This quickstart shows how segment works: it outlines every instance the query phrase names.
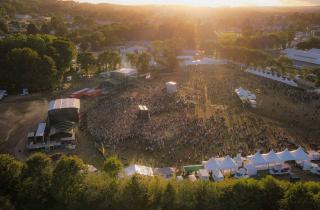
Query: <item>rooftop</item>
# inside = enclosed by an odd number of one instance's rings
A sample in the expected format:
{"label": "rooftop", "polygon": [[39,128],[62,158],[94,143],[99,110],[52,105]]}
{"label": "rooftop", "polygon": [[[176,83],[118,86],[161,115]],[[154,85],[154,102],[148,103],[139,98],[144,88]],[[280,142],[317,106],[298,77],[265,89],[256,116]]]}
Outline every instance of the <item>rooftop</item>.
{"label": "rooftop", "polygon": [[65,98],[63,99],[58,99],[51,101],[50,101],[48,109],[48,111],[59,109],[73,108],[80,109],[80,100],[75,98]]}

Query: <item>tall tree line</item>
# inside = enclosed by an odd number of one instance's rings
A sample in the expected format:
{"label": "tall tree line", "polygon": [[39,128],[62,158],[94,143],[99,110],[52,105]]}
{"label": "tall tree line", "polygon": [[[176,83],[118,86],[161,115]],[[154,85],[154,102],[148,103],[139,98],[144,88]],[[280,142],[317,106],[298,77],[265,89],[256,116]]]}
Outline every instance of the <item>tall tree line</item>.
{"label": "tall tree line", "polygon": [[24,164],[8,155],[0,155],[0,209],[7,209],[80,209],[139,210],[145,209],[154,210],[197,210],[201,209],[220,210],[298,210],[304,209],[311,210],[316,210],[320,208],[320,182],[292,183],[278,180],[269,176],[260,180],[250,179],[234,180],[228,179],[222,182],[200,181],[193,182],[185,181],[165,180],[159,177],[143,177],[136,175],[129,178],[117,178],[117,174],[122,168],[121,162],[115,157],[108,158],[102,171],[93,173],[88,172],[88,167],[82,160],[74,156],[62,156],[59,160],[54,161],[46,155],[41,153],[34,153]]}
{"label": "tall tree line", "polygon": [[24,88],[28,88],[34,90],[50,89],[56,87],[61,81],[64,75],[69,69],[73,60],[76,55],[76,50],[74,45],[69,41],[65,39],[47,35],[28,35],[17,34],[8,37],[0,41],[0,87],[15,91]]}

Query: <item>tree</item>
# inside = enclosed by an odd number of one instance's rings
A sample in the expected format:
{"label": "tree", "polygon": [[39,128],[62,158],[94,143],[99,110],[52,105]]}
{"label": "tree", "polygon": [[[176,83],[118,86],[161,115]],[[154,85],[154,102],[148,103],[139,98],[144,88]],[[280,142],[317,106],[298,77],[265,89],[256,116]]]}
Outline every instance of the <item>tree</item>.
{"label": "tree", "polygon": [[162,209],[170,210],[174,210],[175,208],[176,192],[175,187],[171,184],[173,183],[168,183],[164,192],[161,199],[160,204]]}
{"label": "tree", "polygon": [[86,74],[88,74],[89,68],[89,67],[94,65],[95,63],[96,65],[96,60],[92,53],[84,52],[86,53],[80,53],[78,56],[78,63],[80,63],[81,67],[82,68],[84,69]]}
{"label": "tree", "polygon": [[75,208],[80,202],[80,196],[84,189],[84,180],[86,172],[86,168],[82,160],[75,156],[69,157],[63,156],[58,162],[56,166],[53,171],[52,186],[52,194],[56,199],[59,202],[63,205],[67,205],[67,206]]}
{"label": "tree", "polygon": [[13,195],[17,192],[22,168],[22,164],[18,161],[13,158],[12,156],[4,154],[0,154],[0,196],[3,195]]}
{"label": "tree", "polygon": [[119,64],[121,60],[120,56],[117,52],[113,51],[106,51],[102,53],[98,56],[97,62],[101,69],[102,68],[104,70],[115,70],[118,64]]}
{"label": "tree", "polygon": [[151,59],[151,55],[148,53],[144,52],[138,55],[137,64],[136,63],[138,70],[142,73],[143,73],[147,72],[149,68],[149,64]]}
{"label": "tree", "polygon": [[127,58],[130,63],[130,65],[135,66],[136,68],[138,61],[138,54],[136,53],[128,53],[126,56]]}
{"label": "tree", "polygon": [[287,191],[284,196],[284,198],[282,201],[282,209],[287,210],[295,210],[306,209],[315,210],[317,209],[316,202],[313,196],[308,190],[304,184],[299,183],[290,187]]}
{"label": "tree", "polygon": [[26,35],[19,34],[10,36],[0,41],[0,67],[0,85],[7,89],[16,91],[21,88],[27,87],[34,91],[39,90],[49,89],[53,88],[61,82],[61,78],[71,65],[72,59],[74,59],[76,53],[75,46],[70,42],[66,40],[60,39],[50,35],[43,35],[39,34],[35,35]]}
{"label": "tree", "polygon": [[0,21],[0,31],[2,31],[4,33],[8,33],[9,32],[8,25],[6,21]]}
{"label": "tree", "polygon": [[112,177],[116,177],[123,168],[123,166],[120,160],[115,156],[110,156],[112,157],[107,158],[104,163],[104,171]]}
{"label": "tree", "polygon": [[265,201],[263,205],[266,208],[264,209],[273,210],[277,210],[280,208],[281,200],[284,194],[284,190],[283,187],[279,181],[270,176],[268,176],[260,181],[262,182],[260,183],[263,189],[263,197],[265,198],[264,201]]}
{"label": "tree", "polygon": [[50,34],[52,29],[50,25],[46,23],[43,23],[41,27],[40,32],[43,34]]}
{"label": "tree", "polygon": [[52,176],[52,172],[51,159],[46,155],[42,153],[36,153],[31,155],[26,162],[26,164],[23,168],[21,176],[22,180],[21,181],[21,187],[19,195],[20,199],[19,199],[24,208],[26,207],[30,209],[41,209],[42,206],[44,206],[50,197],[50,193]]}
{"label": "tree", "polygon": [[41,61],[39,54],[35,51],[29,48],[24,48],[20,49],[12,49],[7,55],[6,59],[7,69],[10,69],[10,74],[7,75],[7,80],[10,81],[11,85],[12,86],[18,89],[25,87],[32,89],[36,87],[37,83],[35,75],[37,75],[40,61]]}
{"label": "tree", "polygon": [[148,209],[148,204],[149,206],[148,199],[148,189],[142,177],[135,175],[131,177],[131,178],[125,186],[121,195],[121,203],[123,206],[122,210],[123,209],[128,210],[137,210]]}
{"label": "tree", "polygon": [[56,35],[61,36],[63,36],[67,34],[68,30],[63,20],[61,19],[63,18],[57,17],[52,17],[51,20],[51,25],[53,29],[54,30]]}
{"label": "tree", "polygon": [[35,24],[31,23],[27,26],[27,34],[30,34],[34,35],[39,33],[39,30]]}
{"label": "tree", "polygon": [[76,49],[74,45],[74,44],[69,41],[60,39],[54,39],[51,45],[54,49],[54,53],[51,57],[55,60],[57,68],[61,74],[62,73],[63,73],[66,68],[70,67],[71,64],[76,55]]}

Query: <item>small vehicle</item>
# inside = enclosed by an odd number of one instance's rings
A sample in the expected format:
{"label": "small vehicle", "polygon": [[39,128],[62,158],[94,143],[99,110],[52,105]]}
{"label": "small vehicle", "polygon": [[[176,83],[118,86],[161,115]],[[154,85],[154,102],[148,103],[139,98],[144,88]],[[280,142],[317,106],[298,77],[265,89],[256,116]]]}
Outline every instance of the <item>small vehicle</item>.
{"label": "small vehicle", "polygon": [[312,173],[318,175],[320,175],[320,167],[312,167],[310,171]]}
{"label": "small vehicle", "polygon": [[0,90],[0,100],[1,100],[7,96],[8,96],[7,90]]}
{"label": "small vehicle", "polygon": [[245,168],[241,168],[235,173],[234,178],[238,179],[245,178],[249,178],[249,174],[248,176],[247,171]]}
{"label": "small vehicle", "polygon": [[271,175],[283,175],[290,174],[291,170],[290,171],[290,167],[286,166],[282,167],[284,166],[280,167],[278,167],[270,169],[269,172]]}
{"label": "small vehicle", "polygon": [[23,88],[22,91],[23,92],[19,95],[22,96],[28,96],[29,94],[29,92],[27,88]]}
{"label": "small vehicle", "polygon": [[292,183],[299,182],[301,180],[299,176],[292,174],[290,176],[290,182]]}

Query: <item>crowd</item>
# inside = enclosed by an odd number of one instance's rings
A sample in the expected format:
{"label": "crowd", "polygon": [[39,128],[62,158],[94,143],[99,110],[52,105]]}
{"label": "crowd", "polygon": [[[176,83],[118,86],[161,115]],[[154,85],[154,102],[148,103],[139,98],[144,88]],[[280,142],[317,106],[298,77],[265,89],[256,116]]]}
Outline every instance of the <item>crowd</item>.
{"label": "crowd", "polygon": [[[125,92],[117,97],[100,101],[87,116],[87,127],[89,132],[99,140],[115,151],[119,149],[143,151],[155,154],[169,162],[192,162],[207,159],[213,156],[241,152],[245,154],[261,148],[267,152],[270,148],[279,149],[294,147],[301,143],[303,139],[291,135],[284,127],[275,125],[271,122],[250,112],[246,112],[237,98],[233,95],[233,91],[240,82],[238,72],[231,77],[216,75],[218,80],[214,81],[204,73],[191,72],[192,76],[188,75],[189,79],[185,82],[185,86],[181,85],[177,94],[173,96],[167,94],[162,85],[158,83],[151,85],[135,94],[130,91]],[[278,95],[282,94],[292,100],[303,104],[317,101],[316,96],[311,93],[306,93],[265,79],[255,78],[255,83],[259,84],[260,92],[271,94],[274,90]],[[151,118],[147,121],[138,118],[138,105],[145,105],[149,108]],[[310,114],[310,110],[305,110],[319,123],[319,106]],[[287,105],[274,103],[271,108],[285,110]],[[211,105],[220,103],[227,103],[220,108]],[[197,109],[208,114],[198,116]],[[292,109],[293,115],[298,114]]]}

